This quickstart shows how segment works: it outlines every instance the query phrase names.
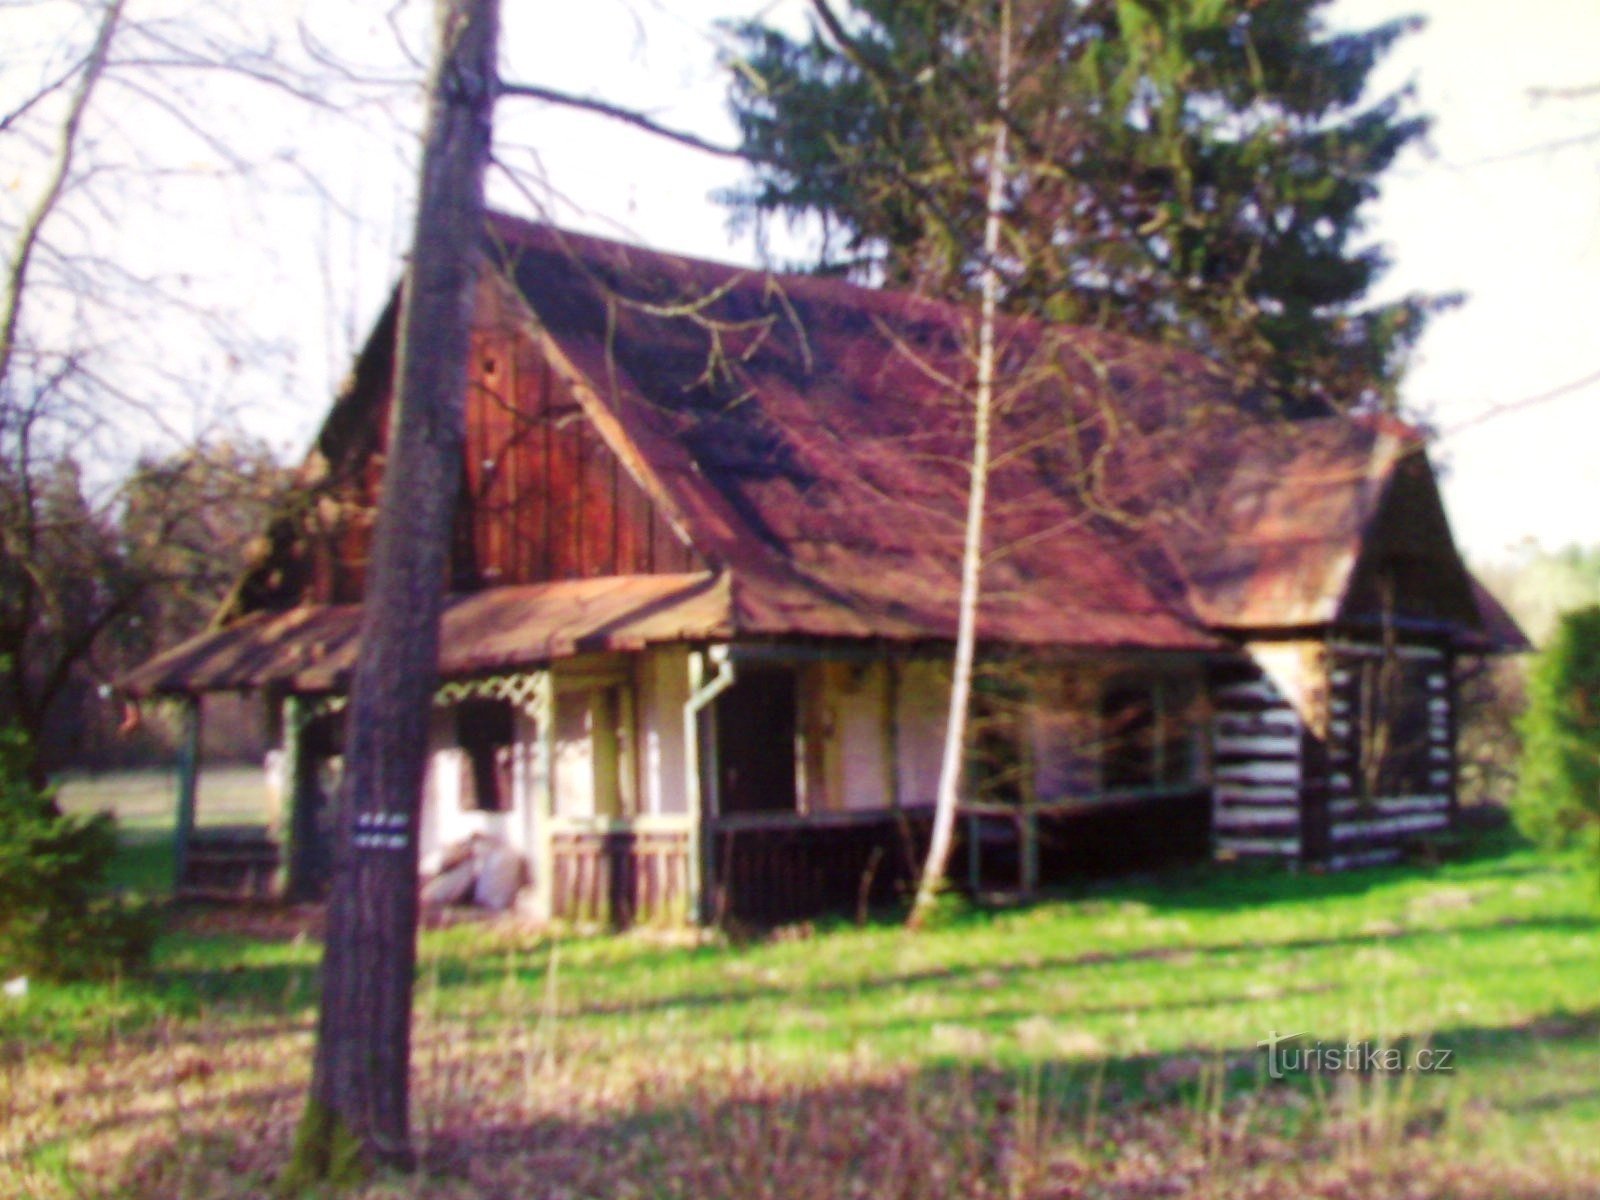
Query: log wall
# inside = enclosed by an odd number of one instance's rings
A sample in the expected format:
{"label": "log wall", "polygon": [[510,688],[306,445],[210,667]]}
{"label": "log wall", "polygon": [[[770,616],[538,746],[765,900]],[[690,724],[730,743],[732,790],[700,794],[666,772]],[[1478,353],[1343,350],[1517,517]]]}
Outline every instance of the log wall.
{"label": "log wall", "polygon": [[[1446,651],[1434,646],[1403,645],[1386,650],[1376,645],[1337,642],[1331,649],[1329,676],[1327,863],[1333,867],[1347,867],[1394,861],[1420,839],[1449,828],[1455,804],[1455,729],[1453,665]],[[1371,703],[1362,697],[1362,672],[1371,670],[1388,654],[1394,656],[1417,702],[1393,718],[1387,733],[1390,757],[1406,761],[1363,766],[1363,738],[1373,735],[1363,724]]]}
{"label": "log wall", "polygon": [[1303,721],[1287,694],[1252,660],[1242,656],[1237,661],[1216,667],[1212,678],[1213,824],[1216,850],[1224,855],[1298,857],[1302,851],[1301,793],[1305,783]]}

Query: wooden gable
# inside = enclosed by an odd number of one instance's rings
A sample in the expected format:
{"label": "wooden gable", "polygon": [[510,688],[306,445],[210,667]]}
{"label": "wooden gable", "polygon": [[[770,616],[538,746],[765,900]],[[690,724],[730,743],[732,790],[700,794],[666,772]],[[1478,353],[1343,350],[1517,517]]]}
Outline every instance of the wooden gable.
{"label": "wooden gable", "polygon": [[1396,465],[1369,525],[1337,618],[1342,623],[1368,624],[1392,619],[1401,627],[1477,629],[1481,622],[1470,579],[1454,543],[1432,468],[1421,449],[1407,453]]}
{"label": "wooden gable", "polygon": [[[450,591],[469,592],[492,587],[627,575],[673,574],[703,570],[706,563],[675,529],[622,462],[493,285],[487,281],[479,293],[479,315],[471,343],[461,479],[452,549]],[[354,379],[320,434],[302,506],[273,529],[271,553],[241,588],[239,610],[360,602],[367,578],[393,398],[395,307],[392,303],[361,357]]]}
{"label": "wooden gable", "polygon": [[703,569],[705,564],[677,533],[656,504],[624,466],[571,391],[523,330],[491,327],[478,331],[473,343],[462,495],[458,511],[455,568],[458,589],[617,575],[681,573]]}

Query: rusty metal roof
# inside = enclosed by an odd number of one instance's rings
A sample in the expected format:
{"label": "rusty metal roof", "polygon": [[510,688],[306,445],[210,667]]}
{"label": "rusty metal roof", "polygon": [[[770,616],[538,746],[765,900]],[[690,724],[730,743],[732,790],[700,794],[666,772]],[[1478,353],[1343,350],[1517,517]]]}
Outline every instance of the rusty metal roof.
{"label": "rusty metal roof", "polygon": [[[440,673],[443,678],[471,676],[563,658],[582,652],[636,650],[650,644],[727,636],[730,602],[727,579],[701,573],[684,575],[623,576],[501,588],[447,599],[442,621]],[[119,681],[121,689],[133,696],[253,689],[275,684],[300,692],[341,691],[353,671],[361,616],[360,605],[339,605],[253,613],[221,629],[202,634],[154,658]]]}
{"label": "rusty metal roof", "polygon": [[1534,646],[1509,612],[1481,581],[1474,576],[1471,580],[1476,605],[1480,615],[1481,629],[1467,632],[1460,639],[1461,648],[1467,653],[1525,653],[1533,650]]}
{"label": "rusty metal roof", "polygon": [[1166,551],[1198,618],[1210,627],[1242,630],[1320,626],[1336,621],[1382,500],[1401,456],[1420,449],[1414,437],[1358,419],[1323,419],[1293,423],[1267,422],[1241,427],[1192,446],[1188,465],[1192,493],[1153,520],[1150,537]]}
{"label": "rusty metal roof", "polygon": [[[683,259],[504,219],[494,225],[536,338],[624,461],[713,563],[732,574],[736,634],[949,639],[955,632],[971,441],[972,315],[950,305],[808,276],[783,276]],[[1147,581],[1113,535],[1117,513],[1096,513],[1093,472],[1135,399],[1220,404],[1228,382],[1206,361],[1096,332],[1010,322],[1003,329],[980,637],[993,643],[1200,650],[1221,644],[1195,621],[1184,599]]]}
{"label": "rusty metal roof", "polygon": [[[547,355],[647,486],[690,529],[695,545],[736,576],[734,622],[739,633],[948,637],[953,633],[972,434],[974,314],[948,304],[811,276],[787,276],[690,260],[500,217],[493,222],[500,255]],[[1092,330],[1005,319],[998,329],[998,374],[980,636],[996,643],[1194,649],[1217,645],[1212,632],[1325,625],[1348,615],[1365,548],[1384,523],[1397,472],[1419,461],[1433,487],[1420,435],[1397,419],[1376,415],[1289,421],[1200,355]],[[1473,621],[1465,574],[1440,512],[1412,541],[1427,541],[1438,588],[1453,591],[1465,630]]]}
{"label": "rusty metal roof", "polygon": [[[811,276],[793,276],[691,260],[497,216],[491,219],[490,264],[504,274],[525,331],[631,475],[713,569],[706,576],[637,576],[498,588],[449,601],[440,662],[446,675],[482,671],[596,649],[692,638],[784,637],[946,640],[954,637],[973,424],[975,315],[956,306]],[[979,637],[992,645],[1211,651],[1250,631],[1324,626],[1343,618],[1399,474],[1424,472],[1422,491],[1438,500],[1418,434],[1389,417],[1286,420],[1203,356],[1096,331],[1005,319],[997,331],[998,374]],[[287,684],[308,689],[335,687],[351,668],[358,617],[354,607],[256,615],[165,654],[129,678],[134,692]],[[371,388],[357,388],[338,404],[318,445],[373,453]],[[1411,532],[1461,596],[1470,585],[1440,512]],[[1503,646],[1516,631],[1508,617],[1467,600],[1455,637]],[[367,375],[388,370],[385,347],[369,345]]]}

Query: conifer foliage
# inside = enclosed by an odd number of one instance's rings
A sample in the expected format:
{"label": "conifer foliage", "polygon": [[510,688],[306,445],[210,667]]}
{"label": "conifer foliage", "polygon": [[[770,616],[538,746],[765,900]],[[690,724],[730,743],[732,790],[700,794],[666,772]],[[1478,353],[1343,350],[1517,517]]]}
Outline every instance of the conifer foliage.
{"label": "conifer foliage", "polygon": [[[1373,67],[1416,22],[1398,21],[1360,32],[1333,32],[1324,20],[1325,0],[1019,0],[1013,21],[1017,74],[1010,105],[1014,168],[1009,172],[1002,261],[1007,309],[1196,346],[1261,384],[1291,412],[1392,402],[1398,375],[1428,313],[1447,301],[1417,296],[1377,305],[1365,298],[1388,264],[1382,249],[1365,243],[1363,218],[1384,171],[1427,128],[1403,92],[1372,98],[1365,87]],[[997,5],[986,0],[849,0],[847,9],[814,0],[815,25],[803,41],[755,21],[737,24],[730,99],[754,176],[722,197],[740,221],[810,221],[824,234],[818,269],[960,299],[973,299],[982,268],[984,127],[994,109]]]}
{"label": "conifer foliage", "polygon": [[157,930],[155,912],[148,906],[106,894],[105,875],[116,848],[114,820],[106,813],[85,817],[58,813],[51,794],[32,783],[27,739],[14,729],[0,729],[0,974],[64,979],[109,976],[135,969],[146,961]]}
{"label": "conifer foliage", "polygon": [[1521,725],[1524,746],[1514,811],[1519,827],[1538,842],[1554,848],[1580,845],[1600,857],[1600,606],[1591,606],[1562,615],[1554,634],[1534,664],[1528,683],[1529,706]]}

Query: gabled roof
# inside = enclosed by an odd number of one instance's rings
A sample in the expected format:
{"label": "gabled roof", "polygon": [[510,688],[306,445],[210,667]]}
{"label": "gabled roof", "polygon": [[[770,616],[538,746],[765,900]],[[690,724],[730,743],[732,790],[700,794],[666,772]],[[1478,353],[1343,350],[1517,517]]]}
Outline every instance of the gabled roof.
{"label": "gabled roof", "polygon": [[[500,218],[494,225],[500,252],[544,350],[642,483],[680,520],[697,550],[734,576],[735,628],[739,634],[949,639],[954,633],[971,442],[972,316],[954,306],[809,276],[781,276],[679,258]],[[1205,361],[1109,335],[1012,322],[1003,330],[980,637],[1015,644],[1198,650],[1216,646],[1178,593],[1145,575],[1119,545],[1114,526],[1123,519],[1097,475],[1109,445],[1107,416],[1137,400],[1219,405],[1227,399],[1226,380]]]}
{"label": "gabled roof", "polygon": [[[586,581],[494,589],[454,602],[444,630],[445,673],[556,657],[575,648],[685,638],[795,637],[944,641],[954,636],[972,435],[975,315],[956,306],[830,280],[695,261],[495,215],[489,222],[487,292],[567,385],[589,423],[717,581],[680,597],[623,576],[609,595],[622,606],[592,629],[560,608]],[[1506,645],[1504,611],[1486,612],[1456,554],[1418,434],[1394,419],[1333,417],[1287,422],[1203,356],[1092,330],[1005,319],[1000,326],[980,638],[992,644],[1060,648],[1204,651],[1228,645],[1227,636],[1329,625],[1358,616],[1364,582],[1393,558],[1426,560],[1420,588],[1444,594],[1433,633]],[[303,629],[320,628],[342,648],[319,667],[295,666],[286,678],[305,686],[337,677],[355,631],[354,609],[305,617],[255,616],[150,665],[138,677],[149,691],[191,680],[242,681],[258,648],[277,646],[292,660]],[[367,461],[382,441],[374,382],[391,370],[392,310],[358,364],[357,383],[330,415],[318,447],[329,462]],[[636,628],[627,602],[646,605],[653,619]]]}
{"label": "gabled roof", "polygon": [[[663,501],[680,514],[696,546],[737,576],[735,625],[740,632],[946,637],[952,631],[972,432],[974,314],[957,306],[812,276],[789,276],[695,261],[497,216],[492,227],[496,253],[549,356]],[[981,636],[1018,644],[1201,648],[1211,631],[1284,630],[1361,618],[1369,543],[1428,560],[1428,589],[1447,600],[1433,633],[1478,629],[1469,578],[1452,542],[1419,433],[1394,418],[1370,416],[1287,421],[1200,355],[1091,330],[1006,319],[999,328],[999,404],[994,430]]]}

